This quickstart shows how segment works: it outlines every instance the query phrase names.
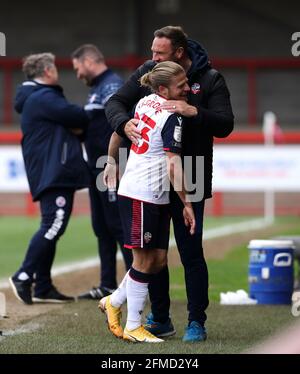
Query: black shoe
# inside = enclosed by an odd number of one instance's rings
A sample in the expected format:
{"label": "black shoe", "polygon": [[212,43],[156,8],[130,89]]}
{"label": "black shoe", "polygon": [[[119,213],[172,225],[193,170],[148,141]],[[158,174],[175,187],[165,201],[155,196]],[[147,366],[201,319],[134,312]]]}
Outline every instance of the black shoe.
{"label": "black shoe", "polygon": [[33,302],[38,303],[66,303],[75,301],[75,298],[73,297],[67,296],[62,294],[58,291],[57,291],[55,287],[52,287],[47,293],[37,296],[35,296],[32,298]]}
{"label": "black shoe", "polygon": [[17,298],[18,299],[26,304],[30,305],[33,303],[32,300],[32,296],[31,292],[32,282],[29,280],[23,281],[19,280],[15,280],[11,277],[10,276],[9,281],[11,286],[14,293]]}
{"label": "black shoe", "polygon": [[86,299],[95,300],[99,300],[106,296],[110,295],[114,290],[113,289],[109,289],[102,287],[93,287],[91,290],[78,296],[78,299]]}

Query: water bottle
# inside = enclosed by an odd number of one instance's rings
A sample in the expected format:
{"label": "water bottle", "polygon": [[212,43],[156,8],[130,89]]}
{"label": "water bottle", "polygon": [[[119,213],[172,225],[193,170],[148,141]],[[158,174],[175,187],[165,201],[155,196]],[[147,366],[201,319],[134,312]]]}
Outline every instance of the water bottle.
{"label": "water bottle", "polygon": [[111,202],[116,202],[117,200],[117,193],[115,188],[108,188],[108,201]]}

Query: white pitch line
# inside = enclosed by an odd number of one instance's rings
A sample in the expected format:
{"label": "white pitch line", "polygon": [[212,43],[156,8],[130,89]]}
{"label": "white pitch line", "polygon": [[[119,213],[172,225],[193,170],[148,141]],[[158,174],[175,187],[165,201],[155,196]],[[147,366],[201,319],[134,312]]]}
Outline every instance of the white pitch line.
{"label": "white pitch line", "polygon": [[[273,222],[263,218],[264,219],[256,219],[248,221],[240,222],[219,227],[205,230],[203,234],[203,240],[207,240],[227,236],[233,234],[257,229],[261,229],[271,225]],[[84,260],[71,262],[71,263],[55,266],[53,268],[51,274],[55,276],[71,272],[85,269],[97,266],[99,265],[99,257],[95,257]],[[0,289],[5,289],[10,287],[9,282],[3,279],[4,280],[0,280]],[[176,245],[175,238],[172,238],[169,243],[170,247],[174,246]],[[120,260],[122,259],[122,255],[119,250],[117,254],[117,259]]]}
{"label": "white pitch line", "polygon": [[264,218],[260,219],[255,219],[247,221],[235,223],[234,224],[226,225],[220,227],[214,228],[204,231],[203,238],[203,240],[206,240],[229,235],[242,232],[249,231],[257,229],[261,229],[269,226],[273,224],[273,223],[274,222],[267,219]]}
{"label": "white pitch line", "polygon": [[0,337],[0,342],[9,336],[13,336],[25,333],[29,333],[37,330],[41,327],[40,324],[31,322],[29,322],[14,330],[6,330]]}
{"label": "white pitch line", "polygon": [[[99,257],[92,257],[94,258],[89,258],[85,260],[76,261],[61,265],[54,266],[52,270],[51,271],[51,275],[54,276],[60,275],[62,274],[89,268],[99,265]],[[11,287],[10,286],[9,282],[3,279],[1,280],[0,281],[0,289],[3,289]],[[118,253],[117,258],[121,258],[121,254]]]}

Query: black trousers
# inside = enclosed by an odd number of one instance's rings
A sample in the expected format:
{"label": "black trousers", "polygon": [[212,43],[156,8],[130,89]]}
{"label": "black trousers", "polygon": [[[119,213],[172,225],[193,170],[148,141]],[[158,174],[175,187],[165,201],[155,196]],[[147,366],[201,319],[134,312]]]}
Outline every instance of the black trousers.
{"label": "black trousers", "polygon": [[117,288],[116,265],[117,242],[119,243],[125,263],[126,270],[130,269],[132,262],[132,254],[131,250],[123,247],[124,240],[118,205],[117,201],[111,203],[108,199],[108,192],[106,191],[102,192],[97,189],[95,181],[89,189],[92,218],[92,224],[94,232],[98,240],[98,250],[101,263],[100,266],[100,286],[115,289]]}
{"label": "black trousers", "polygon": [[56,244],[58,240],[64,232],[67,226],[72,211],[74,196],[74,189],[54,188],[42,193],[40,200],[41,221],[39,229],[32,238],[30,242],[22,265],[13,277],[17,277],[20,273],[25,272],[33,282],[35,277],[35,296],[39,296],[45,293],[52,287],[51,272],[51,268],[54,260],[56,249]]}
{"label": "black trousers", "polygon": [[[204,200],[200,202],[192,203],[196,219],[196,234],[190,235],[187,227],[185,226],[182,213],[183,209],[183,205],[178,196],[172,189],[170,193],[171,207],[171,214],[173,222],[175,238],[176,242],[184,269],[189,316],[188,317],[189,322],[196,321],[203,325],[207,319],[205,311],[209,304],[208,295],[208,274],[206,262],[204,257],[202,244],[203,224]],[[170,299],[169,294],[169,276],[167,267],[155,276],[149,285],[149,294],[152,305],[152,312],[155,321],[162,322],[166,321],[169,316]]]}

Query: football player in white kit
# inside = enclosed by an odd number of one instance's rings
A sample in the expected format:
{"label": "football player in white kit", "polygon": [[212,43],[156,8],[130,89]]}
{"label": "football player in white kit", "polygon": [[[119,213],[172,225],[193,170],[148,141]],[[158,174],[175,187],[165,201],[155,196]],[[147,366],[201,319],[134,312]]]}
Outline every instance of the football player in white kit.
{"label": "football player in white kit", "polygon": [[[161,105],[167,100],[187,100],[187,94],[190,90],[184,69],[178,64],[169,61],[158,64],[141,78],[141,84],[150,87],[154,93],[141,99],[136,106],[135,116],[139,121],[138,127],[141,131],[142,137],[138,145],[132,144],[125,172],[121,179],[118,191],[120,212],[124,235],[124,246],[133,250],[133,263],[131,268],[126,274],[117,290],[111,295],[100,299],[99,308],[106,313],[109,330],[117,337],[136,342],[163,342],[144,328],[141,321],[142,314],[148,293],[148,285],[150,281],[167,263],[167,254],[169,239],[170,218],[169,209],[169,180],[184,204],[183,213],[185,224],[190,227],[190,234],[194,234],[195,226],[195,219],[192,206],[187,198],[184,186],[184,178],[180,156],[181,146],[181,118],[177,115],[161,109]],[[124,332],[120,323],[122,305],[127,300],[128,313]],[[120,144],[120,137],[114,132],[111,141],[114,147]],[[106,175],[105,182],[110,188],[111,182]]]}

